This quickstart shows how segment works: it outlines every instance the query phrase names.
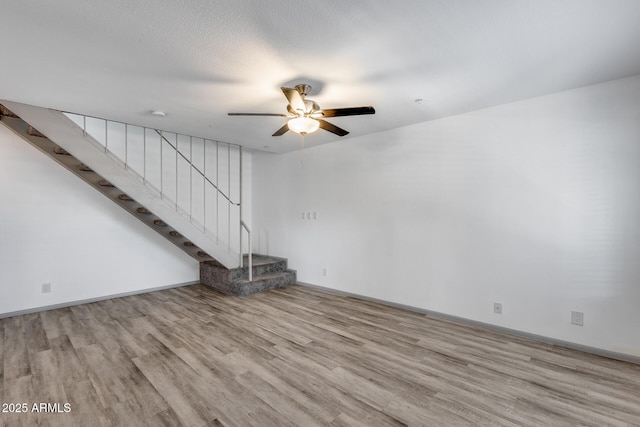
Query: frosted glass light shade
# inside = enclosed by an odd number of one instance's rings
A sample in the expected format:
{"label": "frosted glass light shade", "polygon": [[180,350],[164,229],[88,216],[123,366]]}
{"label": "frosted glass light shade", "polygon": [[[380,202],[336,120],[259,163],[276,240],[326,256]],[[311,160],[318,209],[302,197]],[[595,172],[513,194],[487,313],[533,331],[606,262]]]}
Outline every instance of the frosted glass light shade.
{"label": "frosted glass light shade", "polygon": [[288,128],[294,132],[301,134],[306,134],[314,132],[319,129],[319,123],[317,120],[307,117],[298,117],[292,119],[287,122]]}

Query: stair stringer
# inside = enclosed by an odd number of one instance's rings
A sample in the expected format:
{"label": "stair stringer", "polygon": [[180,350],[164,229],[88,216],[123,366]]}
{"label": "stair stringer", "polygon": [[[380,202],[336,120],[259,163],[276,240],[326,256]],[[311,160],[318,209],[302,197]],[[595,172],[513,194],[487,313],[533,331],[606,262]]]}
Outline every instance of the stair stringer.
{"label": "stair stringer", "polygon": [[227,244],[209,236],[177,211],[157,194],[141,183],[135,175],[127,171],[116,160],[105,154],[104,150],[98,147],[90,137],[84,134],[83,130],[61,112],[40,107],[2,100],[1,103],[52,141],[89,167],[116,187],[125,192],[137,202],[146,208],[227,268],[235,268],[239,266],[239,253],[232,251]]}

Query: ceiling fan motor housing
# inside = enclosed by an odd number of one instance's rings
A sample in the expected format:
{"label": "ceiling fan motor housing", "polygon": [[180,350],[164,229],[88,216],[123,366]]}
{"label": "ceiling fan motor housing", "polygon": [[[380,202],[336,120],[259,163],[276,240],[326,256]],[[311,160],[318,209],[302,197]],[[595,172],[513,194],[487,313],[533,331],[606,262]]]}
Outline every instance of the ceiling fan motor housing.
{"label": "ceiling fan motor housing", "polygon": [[306,84],[299,84],[295,86],[295,88],[300,94],[303,97],[307,95],[311,92],[312,88],[310,85]]}

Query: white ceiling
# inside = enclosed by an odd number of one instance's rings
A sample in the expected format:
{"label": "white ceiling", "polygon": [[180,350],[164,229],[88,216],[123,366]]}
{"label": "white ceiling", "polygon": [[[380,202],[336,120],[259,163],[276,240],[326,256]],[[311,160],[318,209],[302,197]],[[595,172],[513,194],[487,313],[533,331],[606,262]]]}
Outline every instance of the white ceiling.
{"label": "white ceiling", "polygon": [[[640,0],[625,0],[313,0],[218,0],[0,0],[0,98],[185,133],[275,152],[292,151],[300,145],[299,136],[290,132],[281,137],[269,136],[285,122],[283,117],[228,117],[227,112],[285,112],[286,101],[278,87],[310,82],[315,89],[310,97],[325,108],[373,105],[377,112],[372,116],[339,117],[329,121],[352,132],[341,139],[322,130],[305,138],[307,147],[357,136],[640,73]],[[161,119],[148,115],[151,109],[165,109],[168,117]]]}

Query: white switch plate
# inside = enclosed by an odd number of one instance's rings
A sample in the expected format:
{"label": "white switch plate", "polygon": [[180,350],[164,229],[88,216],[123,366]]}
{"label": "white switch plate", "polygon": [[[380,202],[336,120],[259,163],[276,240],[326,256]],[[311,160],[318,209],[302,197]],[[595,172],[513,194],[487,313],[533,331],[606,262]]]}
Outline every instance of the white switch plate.
{"label": "white switch plate", "polygon": [[494,313],[497,314],[502,314],[502,303],[494,302]]}
{"label": "white switch plate", "polygon": [[583,326],[584,324],[584,313],[582,312],[572,311],[571,314],[571,324],[579,326]]}

